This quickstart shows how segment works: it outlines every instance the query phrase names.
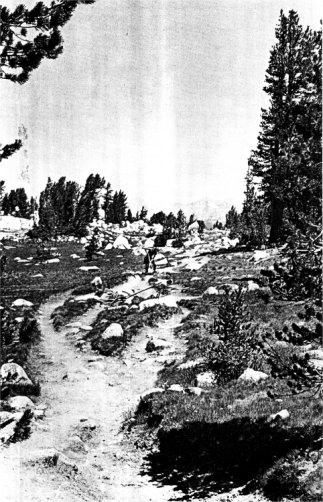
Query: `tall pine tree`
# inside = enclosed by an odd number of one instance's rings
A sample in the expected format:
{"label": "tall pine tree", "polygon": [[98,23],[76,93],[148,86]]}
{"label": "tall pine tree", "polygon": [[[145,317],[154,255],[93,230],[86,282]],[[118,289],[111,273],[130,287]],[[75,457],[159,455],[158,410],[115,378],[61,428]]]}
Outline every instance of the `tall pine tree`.
{"label": "tall pine tree", "polygon": [[270,242],[276,242],[284,237],[290,226],[298,226],[316,218],[321,209],[321,198],[319,194],[321,183],[321,151],[320,147],[321,127],[321,33],[313,32],[309,29],[303,31],[296,11],[290,11],[288,17],[281,11],[278,25],[275,32],[277,41],[271,51],[264,90],[270,96],[270,104],[267,110],[262,109],[261,129],[256,150],[252,152],[249,162],[254,177],[260,180],[260,187],[263,201],[270,204]]}

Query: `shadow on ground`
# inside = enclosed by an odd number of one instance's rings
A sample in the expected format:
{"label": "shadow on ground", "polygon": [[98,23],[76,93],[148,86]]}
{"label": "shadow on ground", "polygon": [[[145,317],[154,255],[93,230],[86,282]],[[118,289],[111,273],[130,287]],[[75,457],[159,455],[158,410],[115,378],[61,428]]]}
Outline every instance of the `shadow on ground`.
{"label": "shadow on ground", "polygon": [[236,487],[245,485],[259,476],[279,459],[294,450],[306,450],[321,435],[320,427],[304,428],[289,428],[279,423],[269,423],[265,418],[252,421],[248,418],[242,418],[223,423],[212,423],[190,422],[180,429],[160,430],[158,435],[159,439],[159,451],[148,455],[142,474],[149,474],[155,482],[173,485],[184,493],[182,500],[194,500],[214,494],[228,491]]}

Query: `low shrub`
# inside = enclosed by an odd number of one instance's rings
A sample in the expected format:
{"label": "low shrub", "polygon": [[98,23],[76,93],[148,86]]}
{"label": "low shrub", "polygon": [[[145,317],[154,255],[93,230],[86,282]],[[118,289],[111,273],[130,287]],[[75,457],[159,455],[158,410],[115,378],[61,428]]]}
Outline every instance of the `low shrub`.
{"label": "low shrub", "polygon": [[241,286],[237,292],[232,292],[227,288],[224,296],[220,302],[219,306],[218,315],[214,320],[214,324],[210,334],[217,337],[217,341],[201,342],[201,354],[205,357],[207,367],[214,373],[218,383],[223,383],[239,377],[247,367],[251,367],[256,370],[262,360],[261,351],[258,345],[258,335],[256,332],[256,327],[251,325],[251,317],[244,303],[242,288]]}

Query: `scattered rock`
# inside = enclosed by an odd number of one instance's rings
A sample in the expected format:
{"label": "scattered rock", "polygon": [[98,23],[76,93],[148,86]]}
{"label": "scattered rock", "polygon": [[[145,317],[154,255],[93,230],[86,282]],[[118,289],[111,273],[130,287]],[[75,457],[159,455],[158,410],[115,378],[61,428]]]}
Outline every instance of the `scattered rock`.
{"label": "scattered rock", "polygon": [[171,386],[167,388],[168,391],[177,392],[181,392],[183,393],[184,391],[184,389],[181,385],[177,384],[172,384]]}
{"label": "scattered rock", "polygon": [[131,247],[127,238],[121,235],[119,235],[115,240],[113,244],[113,248],[118,249],[130,249]]}
{"label": "scattered rock", "polygon": [[103,339],[107,339],[113,337],[123,337],[124,332],[122,326],[118,323],[111,323],[102,334],[101,336]]}
{"label": "scattered rock", "polygon": [[21,384],[32,384],[31,380],[28,377],[25,371],[22,367],[15,363],[11,362],[12,363],[6,363],[2,365],[0,371],[1,379],[7,383],[16,384],[20,383]]}
{"label": "scattered rock", "polygon": [[[0,443],[5,443],[11,439],[14,435],[16,430],[17,423],[21,420],[25,412],[15,413],[0,412],[2,416],[0,431]],[[4,413],[6,413],[7,418],[5,419]]]}
{"label": "scattered rock", "polygon": [[170,347],[170,344],[164,340],[156,338],[151,338],[147,343],[146,347],[146,351],[149,352],[151,352],[165,349]]}
{"label": "scattered rock", "polygon": [[158,393],[163,393],[164,391],[164,389],[160,387],[154,387],[156,388],[152,388],[148,390],[147,390],[140,395],[141,398],[144,398],[153,394]]}
{"label": "scattered rock", "polygon": [[95,266],[81,266],[79,269],[82,271],[86,272],[91,271],[96,271],[100,270],[99,267]]}
{"label": "scattered rock", "polygon": [[269,375],[265,373],[260,371],[256,371],[251,368],[247,368],[240,376],[239,379],[245,381],[257,383],[268,378],[270,376]]}
{"label": "scattered rock", "polygon": [[202,358],[198,358],[198,359],[193,360],[182,363],[178,366],[178,369],[186,369],[190,368],[195,367],[203,363],[203,359]]}
{"label": "scattered rock", "polygon": [[248,291],[252,291],[259,290],[260,288],[260,286],[255,282],[251,280],[252,281],[247,281],[247,289]]}
{"label": "scattered rock", "polygon": [[288,410],[284,409],[277,413],[270,415],[269,419],[270,421],[285,420],[289,418],[290,416]]}
{"label": "scattered rock", "polygon": [[159,298],[146,300],[140,303],[139,308],[139,310],[142,310],[146,308],[150,308],[156,305],[164,305],[171,308],[177,308],[177,306],[176,297],[175,299],[173,295],[169,295]]}
{"label": "scattered rock", "polygon": [[33,303],[24,299],[17,299],[12,303],[11,307],[33,307],[34,305]]}
{"label": "scattered rock", "polygon": [[10,398],[6,401],[10,409],[16,411],[23,411],[27,409],[33,409],[35,405],[34,404],[31,400],[31,399],[26,396],[15,396]]}
{"label": "scattered rock", "polygon": [[192,386],[185,389],[186,392],[190,394],[197,395],[195,396],[200,396],[201,394],[206,392],[205,390],[200,387],[196,387]]}
{"label": "scattered rock", "polygon": [[100,276],[96,276],[91,282],[91,285],[96,288],[101,288],[103,287],[103,283],[101,278]]}
{"label": "scattered rock", "polygon": [[218,289],[214,287],[210,286],[212,287],[207,288],[204,292],[203,294],[206,295],[218,295],[219,293]]}
{"label": "scattered rock", "polygon": [[214,385],[215,381],[215,376],[213,372],[209,371],[201,373],[200,373],[196,375],[196,386],[199,387],[210,387]]}

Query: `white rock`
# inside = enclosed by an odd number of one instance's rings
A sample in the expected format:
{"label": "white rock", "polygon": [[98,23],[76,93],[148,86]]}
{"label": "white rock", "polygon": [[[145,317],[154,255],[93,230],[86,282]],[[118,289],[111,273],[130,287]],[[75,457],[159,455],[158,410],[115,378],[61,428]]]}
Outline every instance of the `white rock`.
{"label": "white rock", "polygon": [[102,284],[102,280],[100,276],[96,276],[91,282],[91,286],[92,285],[95,287],[102,287],[103,283]]}
{"label": "white rock", "polygon": [[163,225],[159,224],[153,224],[152,226],[156,234],[159,234],[163,232]]}
{"label": "white rock", "polygon": [[172,384],[167,390],[175,392],[184,392],[184,388],[181,385],[177,384]]}
{"label": "white rock", "polygon": [[210,295],[210,296],[214,295],[218,295],[219,293],[218,289],[215,287],[210,286],[210,287],[205,290],[203,294],[206,295]]}
{"label": "white rock", "polygon": [[30,277],[34,278],[39,278],[44,277],[43,274],[39,273],[40,274],[36,274]]}
{"label": "white rock", "polygon": [[112,243],[108,243],[105,248],[105,250],[111,250],[113,248],[113,244]]}
{"label": "white rock", "polygon": [[131,247],[127,238],[122,235],[119,235],[115,240],[113,244],[113,248],[118,249],[130,249]]}
{"label": "white rock", "polygon": [[321,370],[323,369],[323,360],[319,359],[311,359],[311,362],[316,369]]}
{"label": "white rock", "polygon": [[0,371],[1,379],[7,382],[15,383],[19,383],[30,384],[32,383],[30,379],[28,377],[24,369],[19,365],[15,363],[11,362],[12,363],[6,363],[2,365]]}
{"label": "white rock", "polygon": [[124,332],[122,326],[118,323],[111,323],[106,329],[101,336],[103,339],[107,339],[113,337],[122,337]]}
{"label": "white rock", "polygon": [[190,281],[190,282],[194,282],[197,281],[202,280],[202,278],[197,276],[195,276],[191,278]]}
{"label": "white rock", "polygon": [[196,386],[201,387],[205,386],[208,387],[213,386],[215,381],[215,376],[213,372],[209,371],[208,371],[196,375]]}
{"label": "white rock", "polygon": [[80,328],[82,324],[80,323],[82,322],[77,321],[79,322],[74,322],[66,324],[66,327],[76,328]]}
{"label": "white rock", "polygon": [[146,308],[150,308],[156,305],[164,305],[168,307],[173,307],[177,308],[177,303],[175,298],[172,295],[168,295],[160,298],[146,300],[140,303],[139,308],[139,310],[142,310]]}
{"label": "white rock", "polygon": [[323,350],[321,349],[314,349],[316,350],[311,350],[308,352],[311,358],[319,360],[323,360]]}
{"label": "white rock", "polygon": [[178,369],[186,369],[198,366],[199,365],[203,362],[203,360],[202,358],[198,358],[198,359],[193,360],[182,363],[178,366]]}
{"label": "white rock", "polygon": [[60,259],[58,258],[54,258],[44,261],[45,264],[49,264],[58,263],[60,262]]}
{"label": "white rock", "polygon": [[75,254],[71,254],[70,257],[73,259],[79,259],[80,257],[80,256],[74,253]]}
{"label": "white rock", "polygon": [[8,406],[13,410],[18,411],[23,411],[29,408],[30,409],[34,408],[34,403],[26,396],[16,396],[9,398],[7,401]]}
{"label": "white rock", "polygon": [[154,241],[155,243],[154,239],[150,238],[146,239],[146,240],[144,244],[144,248],[146,249],[153,248],[154,246]]}
{"label": "white rock", "polygon": [[93,327],[88,325],[81,325],[80,328],[81,330],[86,331],[88,332],[93,330]]}
{"label": "white rock", "polygon": [[8,420],[13,419],[14,419],[14,414],[6,411],[0,411],[0,424],[2,424]]}
{"label": "white rock", "polygon": [[269,375],[265,373],[260,371],[256,371],[251,368],[247,368],[240,376],[239,379],[245,381],[254,382],[256,383],[263,380],[268,379]]}
{"label": "white rock", "polygon": [[289,418],[290,416],[288,410],[284,409],[275,414],[270,415],[270,420],[275,420],[280,419],[285,420]]}
{"label": "white rock", "polygon": [[12,303],[11,307],[33,307],[33,303],[24,299],[17,299]]}
{"label": "white rock", "polygon": [[[0,444],[6,442],[10,440],[10,438],[14,436],[17,424],[17,422],[19,422],[23,416],[23,412],[18,413],[14,413],[0,412],[0,414],[6,413],[7,417],[6,419],[4,414],[2,419],[0,419],[2,426],[0,430]],[[7,425],[3,425],[6,423],[7,421]]]}
{"label": "white rock", "polygon": [[88,272],[89,271],[96,271],[100,270],[99,267],[95,266],[81,266],[79,269],[82,271]]}
{"label": "white rock", "polygon": [[256,282],[252,281],[248,281],[247,284],[247,290],[250,291],[258,290],[260,287]]}
{"label": "white rock", "polygon": [[196,387],[192,386],[194,387],[189,387],[186,389],[185,390],[190,394],[197,395],[195,396],[200,396],[201,394],[206,392],[205,390],[199,387]]}
{"label": "white rock", "polygon": [[147,390],[140,395],[141,398],[143,398],[155,393],[160,393],[164,392],[164,389],[160,387],[154,387],[156,388],[152,388],[148,390]]}
{"label": "white rock", "polygon": [[227,285],[225,286],[229,288],[231,292],[236,291],[240,290],[239,289],[239,285],[232,283],[228,284],[225,284]]}

